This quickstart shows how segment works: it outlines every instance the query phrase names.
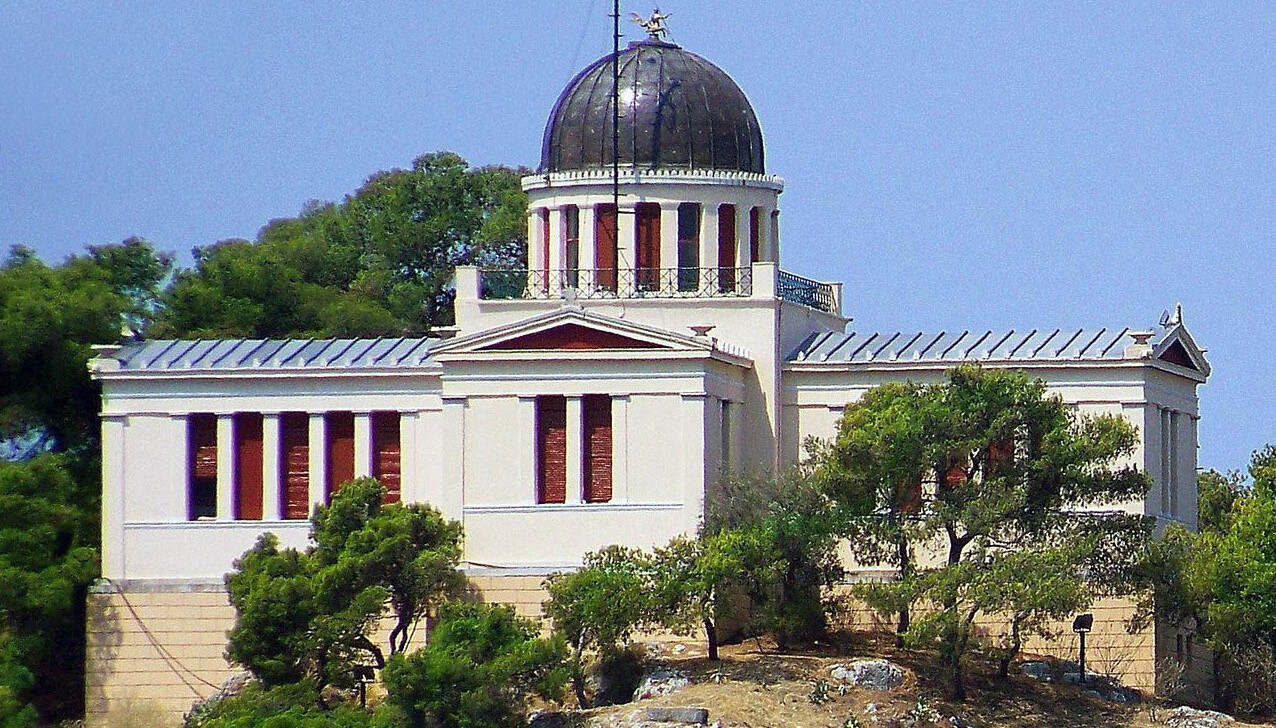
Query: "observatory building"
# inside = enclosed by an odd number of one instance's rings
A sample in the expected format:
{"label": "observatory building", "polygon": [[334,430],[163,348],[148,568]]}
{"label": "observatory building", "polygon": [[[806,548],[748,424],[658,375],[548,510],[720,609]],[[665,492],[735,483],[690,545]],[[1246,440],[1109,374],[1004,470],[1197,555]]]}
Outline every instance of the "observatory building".
{"label": "observatory building", "polygon": [[[855,299],[836,283],[782,269],[783,235],[779,202],[785,183],[767,169],[762,127],[744,92],[722,68],[675,44],[650,37],[592,63],[567,84],[548,117],[538,171],[522,180],[529,199],[526,270],[457,269],[454,330],[438,338],[144,341],[102,348],[90,367],[102,386],[102,580],[90,596],[88,710],[99,718],[125,700],[155,700],[178,716],[234,672],[222,655],[235,612],[228,604],[222,577],[263,532],[274,532],[285,546],[305,547],[311,510],[353,476],[379,476],[393,500],[429,503],[465,526],[464,570],[487,597],[538,614],[545,575],[577,566],[585,553],[612,544],[651,548],[698,527],[706,495],[725,471],[770,473],[797,461],[805,438],[831,436],[843,408],[875,385],[900,380],[935,381],[961,362],[1028,372],[1080,412],[1124,415],[1141,434],[1132,460],[1156,485],[1126,509],[1195,527],[1198,388],[1210,368],[1177,312],[1152,325],[1119,323],[1078,330],[1040,326],[994,331],[879,332],[847,327]],[[1156,661],[1182,635],[1160,626],[1127,636],[1121,623],[1131,604],[1097,604],[1092,646],[1108,635],[1130,649],[1127,682],[1151,686]]]}

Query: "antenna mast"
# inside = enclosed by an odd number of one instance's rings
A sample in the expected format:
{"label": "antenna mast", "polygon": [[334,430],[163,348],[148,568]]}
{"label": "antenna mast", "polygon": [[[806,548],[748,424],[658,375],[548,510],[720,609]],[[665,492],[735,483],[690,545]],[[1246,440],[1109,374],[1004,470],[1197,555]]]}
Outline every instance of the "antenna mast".
{"label": "antenna mast", "polygon": [[613,127],[612,131],[613,151],[612,169],[613,205],[618,225],[619,221],[619,141],[620,137],[619,126],[619,90],[620,72],[619,68],[620,20],[619,0],[613,0],[613,51],[612,64],[613,68],[612,113]]}

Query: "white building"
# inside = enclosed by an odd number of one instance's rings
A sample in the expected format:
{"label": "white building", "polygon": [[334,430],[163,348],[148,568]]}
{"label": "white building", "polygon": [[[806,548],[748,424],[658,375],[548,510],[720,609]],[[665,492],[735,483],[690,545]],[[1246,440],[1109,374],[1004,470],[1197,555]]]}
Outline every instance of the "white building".
{"label": "white building", "polygon": [[[1081,411],[1123,414],[1138,428],[1142,442],[1133,459],[1157,484],[1133,510],[1194,527],[1198,399],[1210,368],[1177,314],[1154,326],[921,333],[848,332],[841,286],[796,276],[780,269],[779,198],[784,182],[765,172],[761,129],[744,94],[720,68],[676,46],[649,39],[620,52],[619,187],[613,188],[611,56],[599,60],[573,79],[550,115],[539,172],[523,181],[530,200],[528,271],[457,270],[456,336],[430,339],[153,341],[103,348],[90,367],[103,386],[103,580],[90,600],[89,711],[98,716],[126,697],[159,700],[178,714],[229,673],[221,654],[233,616],[222,586],[223,575],[263,531],[274,531],[285,545],[304,546],[311,508],[352,475],[379,475],[403,501],[428,502],[465,526],[465,568],[490,597],[535,612],[544,575],[578,564],[584,553],[615,542],[647,548],[697,527],[706,491],[724,470],[769,471],[795,460],[806,436],[830,436],[843,407],[877,384],[898,379],[935,379],[960,362],[1028,371]],[[1134,682],[1146,682],[1166,634],[1144,634],[1128,644],[1138,651]],[[1129,605],[1104,610],[1116,621]]]}

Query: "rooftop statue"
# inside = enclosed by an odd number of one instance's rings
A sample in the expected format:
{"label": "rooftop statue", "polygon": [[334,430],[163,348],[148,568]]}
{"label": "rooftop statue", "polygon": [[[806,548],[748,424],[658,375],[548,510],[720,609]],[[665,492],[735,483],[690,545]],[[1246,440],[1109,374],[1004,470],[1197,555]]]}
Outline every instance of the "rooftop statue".
{"label": "rooftop statue", "polygon": [[668,32],[667,26],[663,22],[673,14],[662,14],[657,6],[650,17],[646,19],[636,13],[631,13],[631,20],[645,29],[651,39],[663,41]]}

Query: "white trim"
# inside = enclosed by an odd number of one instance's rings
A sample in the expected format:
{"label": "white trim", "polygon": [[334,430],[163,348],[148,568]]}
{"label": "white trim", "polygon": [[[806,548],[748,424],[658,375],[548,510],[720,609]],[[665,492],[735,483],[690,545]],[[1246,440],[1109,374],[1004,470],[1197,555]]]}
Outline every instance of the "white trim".
{"label": "white trim", "polygon": [[512,504],[466,505],[462,508],[465,514],[509,513],[538,513],[570,511],[574,512],[607,511],[655,511],[678,510],[683,508],[684,503],[630,503],[626,502],[586,503],[550,504]]}

